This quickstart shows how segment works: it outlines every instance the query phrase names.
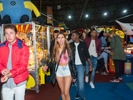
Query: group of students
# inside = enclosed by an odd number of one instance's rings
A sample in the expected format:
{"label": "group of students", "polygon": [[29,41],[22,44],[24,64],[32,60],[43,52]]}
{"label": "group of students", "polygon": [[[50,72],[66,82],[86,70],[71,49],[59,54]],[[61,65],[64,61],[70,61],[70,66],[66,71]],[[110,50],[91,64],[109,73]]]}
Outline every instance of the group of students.
{"label": "group of students", "polygon": [[[75,99],[78,99],[85,100],[84,85],[84,76],[88,76],[88,72],[85,73],[87,67],[89,71],[93,71],[91,73],[90,83],[91,88],[95,88],[94,83],[95,73],[97,66],[97,60],[99,56],[103,50],[101,49],[102,47],[101,40],[97,38],[97,31],[93,29],[92,28],[90,32],[91,36],[86,38],[83,40],[80,39],[80,35],[78,31],[72,31],[71,34],[72,42],[68,41],[66,37],[63,32],[58,32],[57,30],[54,34],[55,38],[51,43],[50,52],[51,56],[51,60],[56,62],[59,65],[56,74],[56,79],[58,83],[61,93],[62,100],[71,100],[69,92],[71,84],[72,82],[76,88],[76,94]],[[0,45],[0,68],[2,87],[1,94],[2,92],[2,100],[14,100],[14,93],[15,95],[15,100],[24,100],[26,84],[26,81],[28,77],[28,69],[27,69],[29,57],[29,50],[28,46],[25,45],[24,42],[16,37],[17,31],[16,27],[13,25],[6,25],[4,28],[4,34],[6,38],[6,41],[1,44]],[[114,31],[109,32],[109,37],[111,38],[110,47],[107,48],[111,50],[112,58],[114,62],[116,72],[115,79],[111,80],[113,82],[118,82],[122,79],[120,71],[121,67],[120,66],[120,61],[125,60],[125,56],[120,37],[116,35]],[[48,66],[44,66],[43,69],[45,72],[48,68]]]}

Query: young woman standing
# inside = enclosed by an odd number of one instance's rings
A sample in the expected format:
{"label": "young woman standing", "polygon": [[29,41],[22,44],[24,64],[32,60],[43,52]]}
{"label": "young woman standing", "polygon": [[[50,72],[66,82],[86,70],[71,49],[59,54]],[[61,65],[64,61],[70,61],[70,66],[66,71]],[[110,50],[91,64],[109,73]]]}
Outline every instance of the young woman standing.
{"label": "young woman standing", "polygon": [[[59,33],[56,38],[55,40],[55,44],[53,48],[52,59],[53,62],[54,60],[57,64],[59,61],[59,65],[56,73],[56,77],[59,87],[61,91],[61,94],[62,100],[70,100],[70,96],[69,91],[72,80],[74,83],[76,80],[76,69],[74,64],[72,60],[73,59],[72,56],[71,49],[67,40],[64,34],[63,33]],[[44,71],[48,68],[46,67],[42,68],[44,69]],[[60,54],[62,53],[62,55]],[[61,58],[60,56],[61,55]]]}

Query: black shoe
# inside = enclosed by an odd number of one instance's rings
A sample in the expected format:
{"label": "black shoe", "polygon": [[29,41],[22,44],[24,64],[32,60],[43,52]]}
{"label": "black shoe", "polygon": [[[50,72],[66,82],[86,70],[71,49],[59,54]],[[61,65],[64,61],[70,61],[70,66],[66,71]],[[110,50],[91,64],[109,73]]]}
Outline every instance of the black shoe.
{"label": "black shoe", "polygon": [[83,100],[87,100],[84,98],[80,99]]}
{"label": "black shoe", "polygon": [[79,99],[80,97],[78,93],[75,97],[75,99]]}

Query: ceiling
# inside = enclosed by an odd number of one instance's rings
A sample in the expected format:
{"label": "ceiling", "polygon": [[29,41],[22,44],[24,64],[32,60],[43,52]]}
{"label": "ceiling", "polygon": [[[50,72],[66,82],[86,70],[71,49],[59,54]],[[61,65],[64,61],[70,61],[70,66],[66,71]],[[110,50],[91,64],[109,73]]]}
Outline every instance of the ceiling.
{"label": "ceiling", "polygon": [[[48,6],[52,6],[53,8],[53,18],[54,26],[56,26],[60,23],[58,22],[64,22],[69,29],[82,28],[87,28],[92,26],[93,25],[101,26],[102,25],[116,25],[117,27],[117,23],[114,21],[117,19],[122,22],[128,22],[133,23],[133,0],[31,0],[35,5],[38,9],[39,11],[46,15],[46,7]],[[124,9],[127,9],[127,13],[125,14],[122,13],[123,8]],[[107,16],[103,16],[104,11],[105,12],[108,12],[108,14]],[[58,4],[59,5],[61,6],[61,9],[57,9]],[[87,18],[85,18],[85,14],[87,14],[90,16]],[[70,15],[73,17],[70,19],[68,19],[68,15]],[[46,16],[43,17],[46,19]]]}

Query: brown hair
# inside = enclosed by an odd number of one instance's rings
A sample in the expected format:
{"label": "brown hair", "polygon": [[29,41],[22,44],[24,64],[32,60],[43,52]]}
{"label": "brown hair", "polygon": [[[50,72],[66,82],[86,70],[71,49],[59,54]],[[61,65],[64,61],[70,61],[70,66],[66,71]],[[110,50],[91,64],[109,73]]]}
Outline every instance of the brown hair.
{"label": "brown hair", "polygon": [[115,30],[112,30],[108,33],[109,35],[113,34],[114,35],[115,34]]}
{"label": "brown hair", "polygon": [[63,54],[67,53],[66,52],[67,49],[68,51],[68,56],[71,56],[71,51],[69,43],[64,34],[65,33],[60,32],[57,36],[55,40],[55,44],[53,48],[52,59],[53,62],[55,60],[57,63],[59,60],[59,48],[60,46],[57,40],[58,36],[61,34],[65,37],[65,41],[63,50]]}
{"label": "brown hair", "polygon": [[[15,33],[17,33],[17,28],[13,24],[9,24],[4,26],[4,32],[5,32],[6,29],[11,29],[15,31]],[[4,34],[6,34],[4,33]]]}

